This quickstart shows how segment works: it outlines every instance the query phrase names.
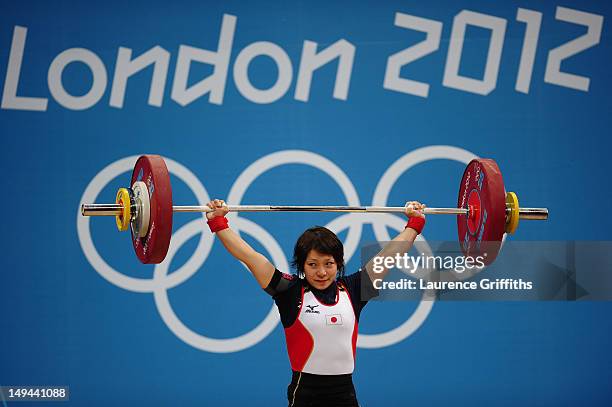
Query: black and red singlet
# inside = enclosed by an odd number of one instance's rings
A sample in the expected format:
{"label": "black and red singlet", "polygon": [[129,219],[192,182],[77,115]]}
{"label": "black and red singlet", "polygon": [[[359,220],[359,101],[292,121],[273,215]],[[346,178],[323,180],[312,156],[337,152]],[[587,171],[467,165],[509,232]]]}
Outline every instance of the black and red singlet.
{"label": "black and red singlet", "polygon": [[[357,406],[357,402],[352,381],[352,373],[354,369],[359,316],[367,301],[362,297],[362,281],[370,281],[364,270],[345,277],[340,277],[324,290],[319,290],[309,285],[306,280],[275,270],[273,277],[266,290],[274,299],[279,311],[285,334],[289,358],[293,372],[292,381],[288,388],[289,406],[311,405],[315,406],[334,405]],[[367,287],[369,298],[376,294],[370,283]]]}

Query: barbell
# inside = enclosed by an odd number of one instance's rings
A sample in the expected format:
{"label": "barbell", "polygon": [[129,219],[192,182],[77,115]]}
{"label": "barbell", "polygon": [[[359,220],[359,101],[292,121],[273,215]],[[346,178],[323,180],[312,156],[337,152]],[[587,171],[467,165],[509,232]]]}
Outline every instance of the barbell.
{"label": "barbell", "polygon": [[[449,214],[457,216],[458,236],[464,256],[482,256],[485,264],[491,264],[501,249],[501,243],[505,233],[513,234],[516,230],[520,219],[529,220],[547,220],[548,208],[521,208],[515,192],[506,192],[499,166],[491,159],[474,159],[466,167],[460,184],[457,208],[424,208],[425,215]],[[173,206],[169,172],[163,158],[158,155],[143,155],[138,158],[131,176],[131,187],[118,189],[114,204],[81,204],[82,216],[114,216],[119,231],[131,230],[133,247],[140,261],[146,264],[155,264],[163,261],[168,251],[172,230],[173,212],[211,212],[209,206]],[[355,212],[378,213],[404,213],[405,207],[367,206],[281,206],[259,205],[228,205],[230,212]]]}

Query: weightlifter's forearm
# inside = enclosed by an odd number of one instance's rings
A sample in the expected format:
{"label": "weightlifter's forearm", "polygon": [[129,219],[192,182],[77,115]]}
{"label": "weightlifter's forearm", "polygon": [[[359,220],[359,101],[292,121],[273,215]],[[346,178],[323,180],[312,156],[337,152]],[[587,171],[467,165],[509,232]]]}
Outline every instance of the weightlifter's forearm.
{"label": "weightlifter's forearm", "polygon": [[215,233],[230,254],[245,264],[249,269],[261,287],[265,289],[269,284],[274,273],[275,268],[268,260],[265,256],[256,251],[237,234],[229,228],[226,228]]}
{"label": "weightlifter's forearm", "polygon": [[[383,248],[375,257],[393,257],[399,253],[405,253],[410,250],[418,234],[414,229],[407,227]],[[373,272],[373,258],[366,265],[366,270],[371,280],[378,279],[384,279],[388,272],[386,268],[381,272]]]}
{"label": "weightlifter's forearm", "polygon": [[232,256],[249,266],[254,263],[257,259],[261,255],[257,252],[245,241],[229,227],[216,233],[217,237]]}

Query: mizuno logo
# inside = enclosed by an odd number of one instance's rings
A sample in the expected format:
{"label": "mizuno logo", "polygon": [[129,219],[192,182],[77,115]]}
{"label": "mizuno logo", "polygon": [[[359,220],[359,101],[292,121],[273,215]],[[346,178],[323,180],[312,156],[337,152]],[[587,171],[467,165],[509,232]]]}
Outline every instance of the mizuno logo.
{"label": "mizuno logo", "polygon": [[318,314],[321,313],[317,310],[315,310],[315,307],[317,307],[320,305],[306,305],[307,309],[306,308],[305,313],[314,313]]}

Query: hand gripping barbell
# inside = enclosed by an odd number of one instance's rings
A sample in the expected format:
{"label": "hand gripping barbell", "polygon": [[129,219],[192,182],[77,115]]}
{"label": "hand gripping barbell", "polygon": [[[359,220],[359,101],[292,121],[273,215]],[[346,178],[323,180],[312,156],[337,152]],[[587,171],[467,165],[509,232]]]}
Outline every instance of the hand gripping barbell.
{"label": "hand gripping barbell", "polygon": [[[500,250],[504,233],[514,234],[520,219],[531,220],[547,220],[548,208],[520,208],[516,194],[505,190],[500,170],[493,159],[474,159],[466,167],[460,185],[457,208],[425,208],[424,214],[446,214],[457,215],[458,235],[463,253],[467,256],[484,256],[485,265],[492,263]],[[136,162],[131,179],[131,188],[119,188],[115,204],[81,204],[82,216],[114,216],[119,230],[124,231],[130,227],[134,249],[141,263],[159,263],[163,261],[168,251],[172,229],[172,212],[211,212],[208,206],[173,206],[169,172],[162,157],[157,155],[142,155]],[[279,206],[257,205],[228,205],[229,211],[240,212],[357,212],[380,213],[404,213],[405,207],[359,206]]]}

